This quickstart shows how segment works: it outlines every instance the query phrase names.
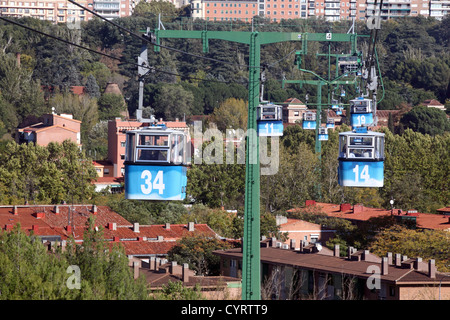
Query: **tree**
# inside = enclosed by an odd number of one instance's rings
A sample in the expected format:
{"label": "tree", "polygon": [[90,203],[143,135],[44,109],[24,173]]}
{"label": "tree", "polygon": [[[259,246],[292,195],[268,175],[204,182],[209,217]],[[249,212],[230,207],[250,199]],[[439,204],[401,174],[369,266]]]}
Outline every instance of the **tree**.
{"label": "tree", "polygon": [[429,134],[433,136],[437,134],[441,134],[446,131],[450,131],[450,125],[447,119],[445,112],[435,108],[429,108],[425,106],[419,106],[414,108],[403,116],[400,121],[405,127],[422,133],[423,134]]}
{"label": "tree", "polygon": [[60,144],[52,142],[46,147],[30,144],[23,144],[19,145],[14,142],[8,142],[0,156],[0,183],[6,187],[2,196],[7,199],[7,203],[16,203],[26,201],[49,203],[59,203],[63,201],[78,201],[82,202],[86,199],[91,198],[94,193],[94,187],[91,182],[97,175],[92,163],[86,159],[75,143],[67,140]]}
{"label": "tree", "polygon": [[156,300],[203,300],[205,299],[202,295],[200,287],[198,284],[193,288],[185,287],[181,281],[169,281],[167,285],[162,285],[161,291],[156,293],[153,297]]}
{"label": "tree", "polygon": [[153,107],[156,113],[157,117],[161,117],[165,120],[175,120],[176,117],[182,119],[186,116],[191,115],[191,106],[194,100],[193,94],[189,91],[185,90],[181,85],[175,84],[164,84],[160,89],[156,95],[154,99],[154,104],[150,106]]}
{"label": "tree", "polygon": [[196,271],[197,275],[218,275],[220,270],[220,258],[212,253],[214,250],[225,249],[229,249],[231,245],[221,240],[202,234],[197,233],[188,235],[177,241],[177,244],[168,253],[169,260],[176,261],[180,264],[188,263],[190,269]]}
{"label": "tree", "polygon": [[111,93],[106,93],[101,96],[98,100],[99,120],[111,120],[117,117],[121,117],[123,112],[126,111],[127,107],[124,99],[122,95]]}
{"label": "tree", "polygon": [[109,248],[103,237],[103,226],[96,229],[95,218],[91,215],[87,221],[82,244],[77,244],[72,237],[67,246],[65,256],[69,264],[79,266],[81,275],[81,289],[78,296],[82,299],[116,300],[117,299],[125,300],[140,299],[145,299],[147,295],[145,283],[143,276],[135,281],[131,270],[128,266],[128,260],[123,247],[114,245]]}
{"label": "tree", "polygon": [[229,98],[220,104],[218,108],[214,109],[211,119],[212,122],[216,123],[218,129],[225,133],[227,129],[247,129],[247,102],[241,99]]}
{"label": "tree", "polygon": [[399,225],[395,225],[384,230],[375,237],[375,241],[371,244],[370,249],[373,253],[382,256],[386,256],[387,252],[400,253],[409,257],[420,257],[424,259],[435,259],[437,269],[442,272],[450,272],[449,264],[450,260],[450,241],[446,232],[442,230],[413,230]]}
{"label": "tree", "polygon": [[0,231],[0,267],[0,300],[49,300],[74,299],[74,291],[67,288],[66,283],[68,276],[66,272],[68,264],[60,253],[54,254],[48,254],[47,250],[39,239],[33,235],[28,236],[23,232],[18,223],[11,232]]}
{"label": "tree", "polygon": [[160,0],[156,1],[148,2],[139,2],[134,9],[133,14],[135,16],[146,16],[152,14],[156,15],[161,14],[165,16],[178,16],[178,9],[172,3]]}
{"label": "tree", "polygon": [[95,78],[92,74],[90,74],[87,79],[87,81],[85,87],[86,92],[90,97],[95,98],[99,98],[101,95],[99,87]]}

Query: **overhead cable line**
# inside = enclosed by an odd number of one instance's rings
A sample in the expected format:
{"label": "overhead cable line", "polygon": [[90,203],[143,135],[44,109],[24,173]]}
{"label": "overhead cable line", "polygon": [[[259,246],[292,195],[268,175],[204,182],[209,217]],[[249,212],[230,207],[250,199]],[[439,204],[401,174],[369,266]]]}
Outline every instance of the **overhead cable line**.
{"label": "overhead cable line", "polygon": [[[69,41],[35,29],[14,21],[0,16],[0,19],[28,30],[42,35],[53,39],[59,41],[63,42],[69,45],[72,45],[81,49],[89,51],[89,52],[104,56],[114,60],[121,61],[121,59],[115,56],[86,47],[77,44]],[[125,62],[120,65],[132,65],[136,67],[141,67],[147,69],[151,72],[158,72],[181,77],[182,78],[186,78],[194,80],[216,82],[225,83],[229,83],[232,81],[223,81],[211,79],[204,79],[188,76],[182,75],[148,66],[140,65],[137,63]]]}
{"label": "overhead cable line", "polygon": [[262,68],[258,66],[253,67],[248,65],[231,62],[208,57],[192,53],[171,47],[155,43],[155,42],[145,36],[141,36],[130,30],[112,21],[105,18],[99,14],[72,0],[67,0],[77,6],[81,8],[98,17],[108,23],[122,30],[139,39],[144,40],[150,43],[155,46],[156,46],[183,54],[192,56],[198,58],[209,60],[215,62],[243,67],[250,68]]}

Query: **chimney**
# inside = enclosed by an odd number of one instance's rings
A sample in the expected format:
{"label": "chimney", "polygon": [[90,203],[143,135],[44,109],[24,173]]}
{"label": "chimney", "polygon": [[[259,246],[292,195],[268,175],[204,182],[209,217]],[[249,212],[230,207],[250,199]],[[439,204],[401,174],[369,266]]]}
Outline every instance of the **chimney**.
{"label": "chimney", "polygon": [[295,239],[291,239],[290,242],[290,248],[291,250],[295,250],[296,249],[295,245],[296,247],[296,241]]}
{"label": "chimney", "polygon": [[362,260],[365,261],[369,258],[368,257],[370,252],[369,250],[365,250],[363,251]]}
{"label": "chimney", "polygon": [[308,246],[308,242],[304,240],[301,240],[300,243],[300,252],[304,252],[305,247]]}
{"label": "chimney", "polygon": [[8,231],[12,230],[13,229],[13,225],[11,224],[6,224],[5,226],[5,230]]}
{"label": "chimney", "polygon": [[139,223],[134,223],[133,226],[133,231],[137,233],[141,232],[139,230]]}
{"label": "chimney", "polygon": [[154,271],[155,269],[156,271],[156,258],[154,257],[150,257],[150,261],[149,266],[150,270]]}
{"label": "chimney", "polygon": [[140,264],[138,261],[134,261],[133,263],[134,271],[134,279],[135,279],[139,278],[139,274]]}
{"label": "chimney", "polygon": [[120,241],[120,237],[116,236],[114,236],[113,239],[114,242],[119,242]]}
{"label": "chimney", "polygon": [[66,227],[67,233],[71,233],[72,231],[72,226],[71,225],[67,225]]}
{"label": "chimney", "polygon": [[354,205],[353,207],[353,211],[354,215],[356,213],[362,213],[363,211],[363,207],[364,209],[363,205],[359,204],[358,205]]}
{"label": "chimney", "polygon": [[172,261],[169,267],[170,274],[175,275],[182,275],[183,271],[183,267],[180,265],[178,265],[176,261]]}
{"label": "chimney", "polygon": [[339,244],[335,244],[334,249],[334,256],[336,257],[340,257],[340,246]]}
{"label": "chimney", "polygon": [[22,53],[18,52],[17,51],[16,56],[17,67],[20,68],[21,64],[21,54]]}
{"label": "chimney", "polygon": [[162,236],[157,236],[157,241],[163,241],[164,239],[164,237]]}
{"label": "chimney", "polygon": [[435,261],[434,259],[430,259],[428,263],[428,276],[433,279],[437,278],[436,277],[436,270]]}
{"label": "chimney", "polygon": [[93,214],[96,215],[97,213],[97,206],[95,205],[93,205],[92,210]]}
{"label": "chimney", "polygon": [[14,215],[18,215],[18,208],[19,207],[15,206],[13,208],[13,213]]}
{"label": "chimney", "polygon": [[54,211],[55,215],[59,215],[60,211],[59,213],[59,206],[55,206],[54,209]]}
{"label": "chimney", "polygon": [[351,260],[351,258],[353,251],[353,247],[349,246],[347,252],[348,259]]}
{"label": "chimney", "polygon": [[188,231],[192,232],[193,231],[195,230],[194,222],[189,222],[188,225]]}
{"label": "chimney", "polygon": [[170,223],[166,223],[165,225],[165,229],[168,230],[170,230]]}
{"label": "chimney", "polygon": [[345,211],[349,211],[353,208],[351,208],[351,204],[347,203],[344,203],[340,205],[340,210],[341,212]]}
{"label": "chimney", "polygon": [[185,263],[183,264],[182,273],[182,280],[185,284],[185,282],[189,282],[189,276],[190,278],[189,272],[189,268],[187,263]]}
{"label": "chimney", "polygon": [[420,270],[420,266],[422,262],[422,258],[421,257],[417,257],[415,261],[414,262],[414,269],[418,270],[419,272]]}
{"label": "chimney", "polygon": [[37,212],[32,215],[35,216],[36,219],[41,219],[45,217],[45,213],[43,212]]}
{"label": "chimney", "polygon": [[393,263],[393,257],[392,252],[388,252],[387,255],[388,260],[388,264],[392,265]]}
{"label": "chimney", "polygon": [[395,254],[395,266],[397,267],[401,267],[401,254]]}
{"label": "chimney", "polygon": [[32,230],[36,232],[36,230],[37,232],[39,228],[38,225],[32,225]]}
{"label": "chimney", "polygon": [[115,223],[108,223],[108,229],[111,230],[116,231],[117,229],[117,224]]}
{"label": "chimney", "polygon": [[276,247],[276,239],[277,238],[273,237],[271,239],[271,247],[274,247],[272,248]]}
{"label": "chimney", "polygon": [[381,269],[381,275],[387,275],[388,273],[388,257],[384,257],[382,258]]}

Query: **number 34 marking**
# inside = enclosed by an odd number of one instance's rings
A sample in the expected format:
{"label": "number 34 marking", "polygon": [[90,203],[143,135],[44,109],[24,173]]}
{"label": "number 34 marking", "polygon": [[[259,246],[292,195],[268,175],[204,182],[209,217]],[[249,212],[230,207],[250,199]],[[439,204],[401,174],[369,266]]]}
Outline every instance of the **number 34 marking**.
{"label": "number 34 marking", "polygon": [[144,170],[141,175],[141,179],[144,179],[144,184],[141,184],[141,190],[143,194],[150,194],[154,188],[155,189],[158,190],[159,194],[162,195],[165,188],[165,184],[163,182],[163,171],[158,171],[155,178],[153,182],[152,181],[152,175],[150,171],[148,170]]}

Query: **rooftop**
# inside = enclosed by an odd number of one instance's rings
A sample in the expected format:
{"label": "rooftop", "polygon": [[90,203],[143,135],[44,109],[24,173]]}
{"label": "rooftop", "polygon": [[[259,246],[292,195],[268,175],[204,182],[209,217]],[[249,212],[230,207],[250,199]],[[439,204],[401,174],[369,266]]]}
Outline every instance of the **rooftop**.
{"label": "rooftop", "polygon": [[[355,221],[366,221],[372,218],[379,217],[390,216],[392,213],[394,216],[415,217],[417,227],[426,229],[443,230],[450,230],[450,224],[449,217],[442,214],[420,213],[415,210],[403,211],[395,208],[393,211],[380,208],[370,208],[362,205],[340,204],[321,203],[309,200],[309,204],[317,206],[319,212],[323,212],[329,216],[347,219]],[[303,207],[299,207],[288,210],[287,213],[292,213],[299,212],[305,208]]]}
{"label": "rooftop", "polygon": [[[421,258],[408,259],[408,257],[399,255],[388,255],[387,264],[382,266],[383,259],[369,252],[368,250],[352,251],[345,257],[341,257],[332,250],[325,248],[321,248],[317,250],[310,250],[316,245],[312,244],[306,245],[302,248],[293,249],[286,247],[262,246],[260,251],[262,263],[295,267],[302,269],[306,269],[329,273],[335,273],[351,275],[360,278],[368,278],[374,274],[368,271],[370,266],[379,265],[380,269],[386,268],[384,273],[381,274],[381,280],[398,284],[424,283],[434,283],[441,280],[446,283],[450,284],[450,277],[443,277],[446,273],[437,272],[433,260],[424,263]],[[240,248],[235,249],[221,250],[214,251],[214,254],[223,257],[242,260],[242,253]]]}

